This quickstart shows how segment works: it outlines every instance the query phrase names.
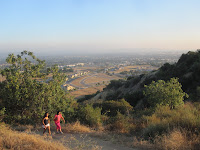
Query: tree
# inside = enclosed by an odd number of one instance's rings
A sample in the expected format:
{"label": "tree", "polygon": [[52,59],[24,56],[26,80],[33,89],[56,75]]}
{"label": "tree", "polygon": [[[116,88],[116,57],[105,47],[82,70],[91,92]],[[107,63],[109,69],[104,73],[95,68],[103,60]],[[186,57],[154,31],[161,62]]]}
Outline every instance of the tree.
{"label": "tree", "polygon": [[147,100],[150,105],[150,106],[155,107],[159,105],[167,105],[171,107],[169,108],[173,108],[172,109],[179,105],[183,104],[184,97],[188,97],[188,95],[180,88],[182,87],[180,83],[179,83],[177,78],[171,78],[170,81],[166,82],[162,80],[158,80],[157,82],[153,81],[150,85],[146,86],[148,85],[143,86],[145,87],[144,94]]}
{"label": "tree", "polygon": [[[58,110],[65,112],[66,111],[70,111],[70,106],[73,102],[73,100],[68,98],[65,92],[61,87],[62,83],[64,82],[65,76],[58,72],[58,67],[54,66],[45,70],[45,61],[38,59],[32,52],[24,51],[19,55],[15,56],[14,54],[9,54],[6,60],[6,62],[11,65],[3,70],[2,70],[1,74],[6,77],[6,80],[2,83],[0,93],[3,105],[0,107],[5,107],[6,111],[6,115],[7,117],[5,121],[9,122],[30,123],[36,123],[42,120],[40,119],[47,110],[50,114],[54,113]],[[51,77],[46,76],[50,75]]]}

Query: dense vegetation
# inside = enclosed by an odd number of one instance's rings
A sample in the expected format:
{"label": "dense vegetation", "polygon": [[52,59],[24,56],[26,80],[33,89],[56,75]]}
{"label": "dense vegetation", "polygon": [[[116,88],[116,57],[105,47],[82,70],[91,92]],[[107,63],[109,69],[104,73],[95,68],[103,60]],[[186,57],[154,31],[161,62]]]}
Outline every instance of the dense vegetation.
{"label": "dense vegetation", "polygon": [[73,103],[72,99],[68,98],[65,92],[61,87],[65,79],[65,75],[58,73],[58,67],[54,66],[44,71],[45,62],[35,57],[32,52],[23,51],[20,55],[14,56],[16,55],[11,54],[7,57],[6,62],[11,65],[3,70],[2,71],[2,75],[6,77],[5,81],[1,83],[0,97],[1,101],[0,110],[5,110],[5,114],[4,121],[11,123],[12,122],[26,123],[30,123],[34,124],[39,122],[46,111],[52,114],[59,110],[63,112],[73,111],[70,105]]}
{"label": "dense vegetation", "polygon": [[[199,133],[200,129],[199,125],[200,121],[199,112],[200,114],[199,104],[200,86],[200,74],[199,70],[200,62],[200,51],[198,50],[195,52],[190,52],[182,55],[177,63],[173,64],[165,63],[159,70],[146,74],[130,77],[125,80],[114,80],[105,88],[103,92],[98,94],[91,100],[84,101],[90,103],[95,107],[97,106],[101,107],[103,112],[106,113],[107,118],[104,117],[104,125],[105,129],[114,131],[116,132],[132,134],[137,136],[138,141],[135,145],[143,147],[144,145],[153,149],[198,149],[200,144],[200,137]],[[132,105],[130,108],[128,105],[120,104],[119,103],[124,98],[126,102]],[[130,109],[130,113],[124,113],[122,106],[125,106],[127,110]],[[117,110],[115,106],[118,106]],[[105,109],[110,108],[112,109]]]}
{"label": "dense vegetation", "polygon": [[129,77],[125,80],[117,80],[111,81],[109,85],[104,89],[103,93],[99,97],[103,98],[102,97],[104,94],[103,99],[108,100],[112,99],[113,100],[121,99],[123,98],[127,101],[133,106],[135,106],[140,109],[142,109],[148,106],[148,104],[143,94],[144,86],[147,85],[151,84],[152,81],[155,81],[162,80],[166,82],[170,80],[172,78],[177,78],[181,85],[182,90],[188,94],[189,98],[185,100],[195,102],[199,101],[200,90],[200,66],[200,50],[195,51],[197,52],[191,52],[191,51],[186,54],[182,54],[182,55],[178,61],[178,62],[173,64],[165,63],[161,68],[157,70],[147,74],[143,74],[139,76],[133,76]]}
{"label": "dense vegetation", "polygon": [[[96,129],[102,129],[106,131],[114,131],[120,133],[124,133],[137,136],[140,139],[137,141],[145,141],[151,145],[156,149],[195,149],[196,145],[200,145],[200,119],[199,115],[200,111],[200,105],[198,102],[200,94],[200,51],[190,52],[182,55],[176,64],[165,64],[157,71],[127,78],[127,80],[114,80],[105,88],[103,92],[94,94],[94,98],[88,95],[83,99],[77,102],[64,91],[61,86],[66,78],[63,73],[59,72],[58,68],[54,66],[45,70],[45,62],[38,59],[30,52],[25,51],[18,55],[10,54],[6,61],[11,65],[0,72],[6,77],[6,80],[0,84],[0,119],[8,123],[35,124],[40,122],[44,112],[48,111],[50,114],[54,114],[58,110],[62,111],[64,116],[68,122],[76,122],[77,120],[84,124]],[[170,144],[170,140],[181,141],[182,143],[178,145]],[[86,101],[87,97],[92,99]],[[179,137],[174,139],[175,135]]]}

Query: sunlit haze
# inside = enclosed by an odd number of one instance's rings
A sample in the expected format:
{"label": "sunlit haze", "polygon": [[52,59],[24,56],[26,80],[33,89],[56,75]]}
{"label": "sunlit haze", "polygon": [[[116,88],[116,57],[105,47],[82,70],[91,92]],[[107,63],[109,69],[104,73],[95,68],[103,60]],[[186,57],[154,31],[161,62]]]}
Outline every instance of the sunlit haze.
{"label": "sunlit haze", "polygon": [[0,0],[0,53],[28,50],[39,53],[40,52],[47,53],[86,53],[129,52],[138,51],[142,49],[145,51],[158,50],[195,50],[199,48],[200,32],[200,25],[199,12],[200,0],[168,0],[164,1],[158,0],[87,0],[83,1],[79,0],[14,0],[10,1],[6,0]]}

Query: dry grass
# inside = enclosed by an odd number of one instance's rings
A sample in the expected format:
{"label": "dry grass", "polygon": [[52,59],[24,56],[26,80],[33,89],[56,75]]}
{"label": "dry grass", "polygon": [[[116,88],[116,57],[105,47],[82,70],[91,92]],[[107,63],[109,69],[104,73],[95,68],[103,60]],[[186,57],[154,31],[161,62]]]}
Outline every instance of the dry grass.
{"label": "dry grass", "polygon": [[119,79],[119,77],[113,76],[109,76],[105,74],[101,73],[98,74],[94,76],[89,76],[89,75],[81,77],[71,82],[72,85],[80,87],[85,87],[85,85],[81,84],[81,82],[84,78],[85,79],[84,83],[93,87],[89,87],[84,89],[73,91],[70,92],[70,94],[76,98],[81,97],[79,96],[90,95],[96,93],[97,91],[101,91],[107,86],[104,84],[102,84],[98,86],[95,85],[98,83],[102,83],[103,81],[107,82],[114,79]]}
{"label": "dry grass", "polygon": [[165,150],[199,150],[200,148],[200,136],[189,131],[185,129],[178,129],[176,128],[168,133],[155,137],[152,142],[152,140],[141,140],[143,139],[138,140],[137,138],[134,138],[132,146],[135,147],[142,149],[146,149]]}
{"label": "dry grass", "polygon": [[52,140],[51,137],[45,139],[45,138],[39,135],[28,134],[24,132],[22,133],[14,131],[13,131],[7,127],[5,126],[7,125],[0,124],[0,148],[3,149],[12,149],[29,150],[35,150],[35,149],[39,150],[46,149],[61,150],[68,149],[61,144]]}
{"label": "dry grass", "polygon": [[79,121],[74,122],[76,123],[69,124],[69,123],[65,125],[66,126],[61,129],[65,132],[72,133],[89,133],[93,132],[89,127],[82,125],[81,125]]}
{"label": "dry grass", "polygon": [[85,86],[80,83],[81,81],[82,80],[87,77],[89,76],[82,76],[84,77],[80,77],[72,81],[71,84],[72,84],[79,87],[83,87]]}
{"label": "dry grass", "polygon": [[[132,145],[141,148],[149,148],[161,150],[196,150],[200,149],[200,133],[199,135],[200,123],[199,117],[200,109],[200,104],[198,103],[193,104],[189,103],[187,103],[181,107],[171,110],[169,107],[165,106],[158,107],[155,112],[150,116],[146,116],[142,119],[146,120],[141,133],[146,140],[140,139],[139,140],[135,139]],[[148,137],[150,138],[148,141]]]}
{"label": "dry grass", "polygon": [[159,149],[172,150],[174,149],[179,150],[190,149],[191,147],[191,145],[187,138],[187,137],[186,133],[177,129],[172,130],[169,134],[164,134],[166,135],[160,136],[155,138],[155,147],[157,147]]}
{"label": "dry grass", "polygon": [[104,87],[105,89],[105,85],[100,85],[102,86],[92,87],[91,87],[83,89],[70,92],[70,94],[76,98],[81,96],[94,94],[95,93],[98,91],[102,91],[103,89]]}
{"label": "dry grass", "polygon": [[14,126],[13,129],[16,131],[21,131],[29,133],[30,132],[33,130],[35,130],[33,126],[29,125],[16,125],[18,126]]}
{"label": "dry grass", "polygon": [[81,82],[81,81],[85,79],[84,83],[88,85],[94,85],[98,83],[102,83],[104,81],[106,82],[114,79],[118,79],[120,78],[115,76],[111,76],[101,73],[98,74],[88,75],[78,78],[71,82],[71,84],[72,84],[79,87],[84,87],[83,83],[82,85]]}
{"label": "dry grass", "polygon": [[140,69],[150,67],[150,65],[135,65],[133,66],[127,66],[119,70],[113,71],[115,73],[119,73],[125,71],[135,70],[135,69],[139,68]]}
{"label": "dry grass", "polygon": [[156,149],[154,145],[149,141],[151,140],[146,140],[135,137],[133,137],[133,141],[128,143],[131,143],[128,145],[131,145],[131,147],[135,147],[140,149],[141,150],[148,150],[146,149],[151,150],[155,150]]}
{"label": "dry grass", "polygon": [[103,83],[101,82],[106,81],[104,82],[116,79],[118,79],[120,78],[115,76],[111,76],[101,73],[98,74],[94,76],[90,76],[92,77],[86,79],[85,82],[86,84],[90,84]]}
{"label": "dry grass", "polygon": [[0,82],[2,82],[6,80],[6,77],[1,75],[0,76]]}

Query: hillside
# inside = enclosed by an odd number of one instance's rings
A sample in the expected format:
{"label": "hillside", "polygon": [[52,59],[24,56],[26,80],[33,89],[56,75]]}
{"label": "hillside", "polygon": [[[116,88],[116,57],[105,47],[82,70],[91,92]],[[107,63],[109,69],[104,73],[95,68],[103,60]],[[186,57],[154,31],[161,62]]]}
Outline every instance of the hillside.
{"label": "hillside", "polygon": [[170,78],[175,77],[179,78],[179,81],[182,85],[182,89],[187,93],[188,93],[190,98],[188,100],[198,101],[199,100],[200,92],[200,58],[200,50],[195,51],[197,52],[193,52],[189,51],[188,53],[182,55],[178,61],[177,63],[173,64],[166,63],[156,71],[147,74],[143,74],[139,76],[136,76],[130,77],[125,80],[112,80],[108,86],[100,93],[93,97],[92,100],[96,100],[100,99],[107,100],[115,100],[124,98],[127,101],[133,106],[137,108],[142,108],[148,105],[145,100],[143,94],[144,85],[148,85],[149,84],[153,81],[162,80],[168,81]]}

